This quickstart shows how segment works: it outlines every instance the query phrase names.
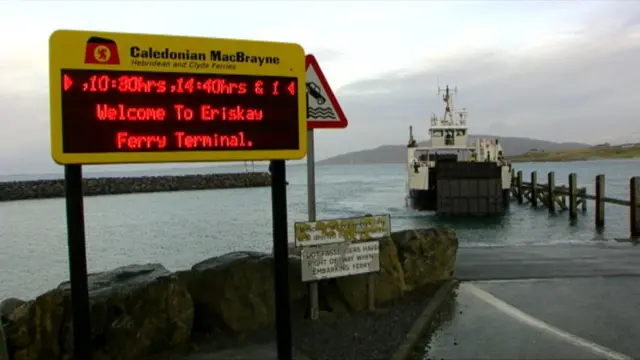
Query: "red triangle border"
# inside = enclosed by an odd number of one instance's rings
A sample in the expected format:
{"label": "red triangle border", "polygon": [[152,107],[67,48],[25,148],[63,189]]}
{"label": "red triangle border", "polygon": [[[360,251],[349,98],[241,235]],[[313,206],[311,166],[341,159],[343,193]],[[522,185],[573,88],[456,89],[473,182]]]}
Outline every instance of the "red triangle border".
{"label": "red triangle border", "polygon": [[348,121],[332,89],[329,85],[314,55],[308,53],[305,58],[306,62],[305,71],[311,66],[315,71],[317,76],[337,114],[339,121],[307,121],[307,129],[326,129],[330,128],[341,129],[348,127]]}

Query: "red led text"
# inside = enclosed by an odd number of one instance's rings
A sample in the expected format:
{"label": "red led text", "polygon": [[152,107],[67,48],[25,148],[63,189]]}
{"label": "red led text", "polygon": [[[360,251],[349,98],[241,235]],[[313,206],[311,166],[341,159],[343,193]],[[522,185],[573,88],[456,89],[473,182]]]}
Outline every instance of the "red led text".
{"label": "red led text", "polygon": [[228,81],[225,79],[210,79],[203,82],[200,86],[203,90],[209,93],[216,94],[216,95],[221,94],[233,95],[234,94],[239,95],[243,95],[247,93],[248,89],[248,84],[245,82],[236,82]]}
{"label": "red led text", "polygon": [[233,150],[246,151],[300,150],[300,108],[304,93],[302,79],[292,76],[225,74],[193,70],[182,72],[136,71],[117,70],[62,69],[60,74],[62,143],[65,154],[91,154],[121,152],[209,152]]}
{"label": "red led text", "polygon": [[245,108],[241,105],[237,105],[233,107],[213,107],[209,105],[200,105],[200,115],[202,120],[207,121],[223,120],[224,121],[262,121],[264,117],[264,111],[261,109],[257,109]]}
{"label": "red led text", "polygon": [[[231,107],[214,107],[210,105],[200,105],[198,114],[201,121],[215,121],[219,120],[226,121],[262,121],[264,118],[264,110],[260,109],[249,109],[239,105]],[[174,108],[176,115],[177,121],[190,121],[194,119],[194,110],[182,104],[175,104]]]}
{"label": "red led text", "polygon": [[201,149],[224,148],[243,148],[252,147],[253,143],[249,140],[245,140],[245,133],[241,131],[233,135],[223,135],[219,134],[205,135],[197,134],[199,135],[187,134],[181,131],[179,131],[174,134],[176,138],[178,148],[183,149]]}
{"label": "red led text", "polygon": [[130,107],[124,104],[118,104],[114,106],[106,104],[96,104],[95,109],[95,114],[98,120],[103,121],[165,121],[167,114],[165,109],[161,107]]}
{"label": "red led text", "polygon": [[131,135],[127,132],[118,132],[116,135],[116,144],[118,149],[126,149],[130,150],[143,149],[164,149],[167,145],[167,137],[160,135]]}
{"label": "red led text", "polygon": [[167,80],[152,80],[146,79],[142,76],[121,76],[112,78],[107,75],[94,75],[88,78],[88,82],[83,83],[82,90],[86,92],[105,92],[114,89],[122,93],[165,93],[167,90]]}
{"label": "red led text", "polygon": [[192,109],[188,108],[181,104],[176,104],[175,103],[174,108],[176,115],[178,121],[189,121],[193,120],[194,116],[194,112]]}
{"label": "red led text", "polygon": [[[143,76],[129,76],[125,75],[114,77],[106,75],[92,75],[82,85],[82,92],[97,92],[102,93],[112,91],[123,93],[152,93],[163,94],[167,92],[177,94],[192,94],[197,92],[218,95],[243,95],[250,94],[249,90],[252,89],[253,94],[261,96],[265,95],[280,96],[282,87],[292,96],[296,96],[296,83],[291,81],[285,86],[278,80],[268,82],[260,79],[253,81],[251,86],[249,82],[233,81],[221,78],[197,79],[193,77],[179,77],[172,80],[147,79]],[[65,92],[72,86],[73,80],[70,76],[66,75]]]}

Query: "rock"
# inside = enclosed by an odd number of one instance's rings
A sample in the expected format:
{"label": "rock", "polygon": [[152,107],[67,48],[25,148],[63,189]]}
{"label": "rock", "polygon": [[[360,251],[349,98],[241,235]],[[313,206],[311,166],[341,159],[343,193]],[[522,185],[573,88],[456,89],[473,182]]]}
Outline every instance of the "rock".
{"label": "rock", "polygon": [[396,245],[399,259],[403,269],[405,282],[408,290],[412,290],[425,285],[447,280],[453,276],[458,246],[458,239],[454,230],[447,228],[433,228],[429,229],[408,230],[393,233],[392,237]]}
{"label": "rock", "polygon": [[[193,303],[185,285],[161,265],[157,264],[132,265],[115,269],[111,271],[89,275],[90,307],[93,349],[102,355],[102,359],[121,360],[138,359],[148,354],[185,343],[189,338],[193,321]],[[69,283],[62,283],[59,287],[46,293],[16,309],[9,317],[11,325],[7,330],[8,341],[14,350],[13,360],[56,360],[64,357],[69,358],[73,348],[72,327],[72,314]]]}
{"label": "rock", "polygon": [[0,360],[9,360],[9,351],[7,342],[4,331],[3,327],[0,323]]}
{"label": "rock", "polygon": [[402,296],[407,289],[404,279],[404,274],[402,266],[399,260],[397,248],[391,238],[385,238],[380,241],[380,271],[375,276],[375,297],[376,303],[385,303],[396,299]]}
{"label": "rock", "polygon": [[[375,281],[374,290],[376,304],[381,304],[400,298],[406,291],[410,291],[422,286],[449,279],[453,274],[458,245],[457,237],[452,229],[425,229],[393,232],[391,238],[380,239],[380,271],[373,276]],[[347,276],[320,282],[320,300],[331,313],[344,314],[365,309],[368,301],[367,277],[370,275]]]}
{"label": "rock", "polygon": [[11,322],[9,318],[12,313],[18,308],[26,303],[25,301],[15,298],[9,298],[0,302],[0,360],[10,360],[9,356],[10,350],[6,332],[5,332],[4,328],[10,326]]}
{"label": "rock", "polygon": [[0,323],[5,323],[11,313],[17,308],[21,306],[27,302],[16,298],[8,298],[0,302]]}
{"label": "rock", "polygon": [[[368,304],[368,293],[367,282],[368,274],[363,275],[347,276],[338,278],[321,283],[321,292],[322,300],[332,312],[341,314],[361,310],[366,308]],[[379,255],[380,263],[380,272],[373,274],[374,282],[374,299],[377,304],[384,303],[394,300],[402,296],[406,289],[402,267],[399,262],[396,247],[391,238],[384,238],[380,240],[380,251]]]}
{"label": "rock", "polygon": [[[193,331],[210,332],[217,330],[241,333],[275,324],[275,293],[273,277],[274,266],[273,257],[268,254],[253,252],[235,252],[206,260],[193,266],[190,272],[182,272],[178,275],[187,283],[194,302],[196,317]],[[306,286],[302,283],[299,257],[291,256],[289,261],[290,293],[294,309],[300,309],[300,305],[306,305],[305,299],[307,294]]]}
{"label": "rock", "polygon": [[9,325],[5,327],[8,346],[13,355],[13,360],[49,360],[58,359],[61,355],[61,348],[59,340],[59,331],[64,319],[64,293],[60,290],[56,289],[45,293],[15,309],[9,316]]}

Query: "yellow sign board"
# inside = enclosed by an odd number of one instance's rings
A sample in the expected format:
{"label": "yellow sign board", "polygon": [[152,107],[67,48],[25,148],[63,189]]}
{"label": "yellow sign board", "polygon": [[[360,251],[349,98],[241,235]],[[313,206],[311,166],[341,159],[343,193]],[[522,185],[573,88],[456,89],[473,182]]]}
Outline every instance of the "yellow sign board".
{"label": "yellow sign board", "polygon": [[307,153],[306,112],[305,53],[299,44],[173,36],[60,30],[51,34],[49,47],[50,67],[50,100],[52,157],[58,164],[92,164],[272,160],[302,159]]}
{"label": "yellow sign board", "polygon": [[295,237],[295,247],[327,245],[336,243],[365,241],[390,236],[391,232],[391,219],[389,214],[383,215],[369,216],[341,219],[334,219],[311,222],[296,222],[294,227]]}

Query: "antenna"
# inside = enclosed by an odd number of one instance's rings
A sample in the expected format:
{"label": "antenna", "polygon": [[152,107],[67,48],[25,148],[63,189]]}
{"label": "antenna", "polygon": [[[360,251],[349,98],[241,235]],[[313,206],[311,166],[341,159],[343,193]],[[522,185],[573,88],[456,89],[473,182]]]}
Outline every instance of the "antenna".
{"label": "antenna", "polygon": [[415,147],[417,146],[417,142],[415,140],[413,136],[413,127],[411,126],[409,126],[409,141],[407,146],[411,148],[411,147]]}

